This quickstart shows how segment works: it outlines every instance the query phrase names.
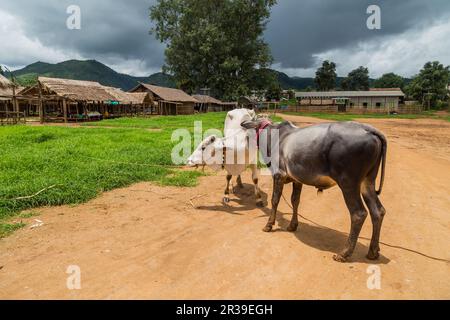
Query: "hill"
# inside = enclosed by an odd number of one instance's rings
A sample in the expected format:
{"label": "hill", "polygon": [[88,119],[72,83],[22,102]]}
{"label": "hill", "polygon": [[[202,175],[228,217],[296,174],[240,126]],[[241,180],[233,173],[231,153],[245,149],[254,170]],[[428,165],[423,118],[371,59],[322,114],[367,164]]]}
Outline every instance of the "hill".
{"label": "hill", "polygon": [[79,80],[96,81],[104,85],[121,88],[124,90],[129,90],[138,84],[138,82],[152,83],[156,85],[175,87],[175,83],[170,76],[162,73],[158,73],[145,77],[136,77],[125,74],[119,73],[105,65],[95,60],[80,61],[78,60],[71,60],[54,64],[39,62],[34,63],[14,72],[20,85],[29,85],[35,83],[38,76],[43,76]]}
{"label": "hill", "polygon": [[[71,60],[54,64],[42,62],[37,62],[29,65],[22,69],[14,71],[20,85],[25,86],[36,83],[37,76],[42,76],[80,80],[96,81],[104,85],[121,88],[127,91],[133,88],[140,82],[149,83],[161,86],[172,87],[176,86],[172,76],[160,72],[146,77],[137,77],[125,74],[119,73],[107,66],[95,60],[88,60],[84,61],[76,60]],[[284,73],[275,70],[267,69],[268,71],[273,73],[283,89],[306,90],[310,88],[314,88],[314,78],[310,77],[291,77]],[[338,77],[336,82],[338,88],[344,77]],[[374,80],[370,78],[371,86]]]}

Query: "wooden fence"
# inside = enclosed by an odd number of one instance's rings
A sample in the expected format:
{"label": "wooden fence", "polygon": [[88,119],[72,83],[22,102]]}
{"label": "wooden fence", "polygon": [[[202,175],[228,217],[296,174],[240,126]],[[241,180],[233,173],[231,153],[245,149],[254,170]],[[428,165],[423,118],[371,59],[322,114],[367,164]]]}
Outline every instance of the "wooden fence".
{"label": "wooden fence", "polygon": [[24,112],[6,111],[0,111],[0,124],[1,126],[6,125],[13,125],[22,123],[25,124],[26,122],[26,118]]}
{"label": "wooden fence", "polygon": [[[326,105],[321,106],[311,105],[292,105],[280,107],[277,111],[280,112],[290,112],[325,113],[338,113],[338,106]],[[385,108],[376,109],[376,108],[367,109],[360,107],[346,107],[345,113],[354,114],[384,114],[388,112]],[[422,107],[419,105],[400,105],[394,110],[390,110],[396,112],[400,114],[417,114],[422,112]]]}

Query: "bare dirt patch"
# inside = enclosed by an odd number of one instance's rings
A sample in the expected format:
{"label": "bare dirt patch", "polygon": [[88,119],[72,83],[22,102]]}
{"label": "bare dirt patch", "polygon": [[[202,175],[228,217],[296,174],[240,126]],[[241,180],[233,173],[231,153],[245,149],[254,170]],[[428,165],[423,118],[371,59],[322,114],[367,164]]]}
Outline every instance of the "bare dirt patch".
{"label": "bare dirt patch", "polygon": [[[386,182],[381,199],[388,211],[382,230],[381,259],[375,263],[381,270],[381,290],[368,290],[367,285],[367,268],[374,263],[365,259],[371,234],[371,222],[367,219],[351,262],[343,264],[333,261],[332,255],[343,248],[349,228],[349,216],[339,189],[334,188],[317,197],[316,189],[305,187],[301,199],[301,214],[310,220],[301,219],[298,231],[293,234],[285,231],[291,217],[291,210],[285,202],[281,201],[277,227],[274,233],[262,233],[269,209],[255,208],[249,173],[244,176],[245,187],[233,196],[230,206],[224,207],[221,202],[225,179],[221,174],[202,178],[197,188],[160,187],[144,183],[106,193],[89,203],[74,207],[42,208],[39,218],[45,224],[33,229],[27,227],[0,241],[0,298],[64,298],[108,298],[243,299],[326,299],[377,298],[398,299],[431,298],[450,299],[450,263],[441,260],[450,260],[450,199],[449,195],[450,163],[448,140],[450,129],[445,123],[435,120],[366,120],[386,133],[389,140],[388,163]],[[78,265],[81,269],[81,290],[68,290],[66,286],[68,265]],[[271,194],[271,177],[265,175],[261,180],[262,191]],[[298,124],[320,122],[312,118],[285,116]],[[423,133],[434,142],[418,141],[417,132]],[[290,186],[284,193],[289,200]]]}

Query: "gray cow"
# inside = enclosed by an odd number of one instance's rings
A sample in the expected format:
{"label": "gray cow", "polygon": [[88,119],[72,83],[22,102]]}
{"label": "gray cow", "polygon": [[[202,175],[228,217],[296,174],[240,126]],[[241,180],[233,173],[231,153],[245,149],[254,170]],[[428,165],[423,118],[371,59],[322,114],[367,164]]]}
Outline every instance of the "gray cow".
{"label": "gray cow", "polygon": [[[346,248],[341,253],[334,256],[335,261],[344,262],[352,255],[363,224],[368,214],[361,198],[361,194],[369,210],[373,226],[373,233],[367,258],[373,260],[378,259],[380,250],[379,245],[380,232],[383,218],[386,212],[378,197],[381,193],[384,180],[386,160],[387,144],[385,136],[379,131],[371,126],[354,122],[346,122],[321,124],[301,129],[288,122],[263,128],[260,121],[248,121],[241,124],[246,129],[256,129],[259,134],[260,143],[268,146],[268,152],[272,162],[277,161],[278,166],[271,166],[273,181],[272,209],[270,217],[264,231],[269,233],[275,223],[277,209],[283,190],[284,184],[293,182],[293,191],[291,199],[293,208],[293,216],[287,231],[296,232],[298,225],[298,208],[303,184],[316,187],[320,191],[338,185],[342,191],[347,206],[351,216],[351,229]],[[279,141],[279,152],[271,155],[271,131],[278,129]],[[381,176],[380,189],[376,191],[375,183],[381,163]]]}

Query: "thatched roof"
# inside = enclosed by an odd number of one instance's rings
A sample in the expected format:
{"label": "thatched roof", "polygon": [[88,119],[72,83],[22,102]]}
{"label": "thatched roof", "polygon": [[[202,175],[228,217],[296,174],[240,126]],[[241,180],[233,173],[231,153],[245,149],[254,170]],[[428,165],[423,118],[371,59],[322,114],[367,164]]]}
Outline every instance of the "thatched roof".
{"label": "thatched roof", "polygon": [[0,73],[0,88],[8,87],[12,87],[12,85],[13,85],[11,81],[2,75]]}
{"label": "thatched roof", "polygon": [[238,104],[243,105],[254,105],[258,104],[258,102],[250,97],[246,96],[241,96],[238,100]]}
{"label": "thatched roof", "polygon": [[205,103],[218,104],[222,104],[222,101],[219,100],[207,95],[193,95],[194,98],[200,103]]}
{"label": "thatched roof", "polygon": [[97,82],[63,79],[51,78],[43,77],[39,77],[38,80],[45,89],[61,97],[67,98],[72,100],[87,101],[102,101],[115,100],[115,96],[109,93],[106,88]]}
{"label": "thatched roof", "polygon": [[129,96],[133,98],[133,100],[131,100],[133,104],[142,104],[146,102],[151,102],[152,100],[149,93],[147,92],[135,92],[133,93],[127,93]]}
{"label": "thatched roof", "polygon": [[177,102],[190,102],[197,103],[198,101],[194,98],[183,91],[182,90],[164,87],[157,86],[148,84],[140,83],[141,87],[142,86],[152,93],[157,96],[161,99],[166,101]]}
{"label": "thatched roof", "polygon": [[0,73],[0,95],[7,96],[11,95],[11,97],[13,93],[12,91],[13,85],[11,81],[2,75]]}
{"label": "thatched roof", "polygon": [[133,93],[125,92],[120,89],[111,87],[105,87],[106,91],[110,94],[116,98],[114,100],[119,102],[122,104],[142,104],[146,102],[150,102],[151,100],[150,96],[148,92],[139,92]]}

